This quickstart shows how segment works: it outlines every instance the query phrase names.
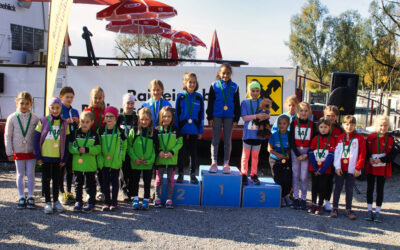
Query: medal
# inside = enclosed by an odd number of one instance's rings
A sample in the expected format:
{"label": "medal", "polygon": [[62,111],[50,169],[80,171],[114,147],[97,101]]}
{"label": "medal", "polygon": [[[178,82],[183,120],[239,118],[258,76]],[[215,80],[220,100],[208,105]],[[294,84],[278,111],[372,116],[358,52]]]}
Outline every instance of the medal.
{"label": "medal", "polygon": [[348,164],[348,159],[344,159],[343,162],[344,164]]}
{"label": "medal", "polygon": [[284,165],[286,163],[286,159],[282,159],[281,163],[282,162]]}
{"label": "medal", "polygon": [[108,154],[106,157],[107,160],[110,160],[111,158],[110,154],[109,156]]}
{"label": "medal", "polygon": [[193,100],[191,105],[189,105],[189,97],[187,91],[184,92],[185,96],[186,104],[188,111],[188,117],[189,115],[188,123],[191,124],[192,124],[193,120],[191,119],[194,106],[196,98],[196,93],[194,93]]}
{"label": "medal", "polygon": [[22,134],[24,138],[25,139],[21,142],[24,144],[28,143],[27,142],[25,138],[28,131],[29,127],[31,121],[32,113],[30,113],[28,121],[25,130],[23,127],[21,121],[19,117],[19,113],[17,112],[16,114],[20,129]]}
{"label": "medal", "polygon": [[27,142],[25,139],[21,142],[24,144],[28,143]]}
{"label": "medal", "polygon": [[224,107],[225,112],[227,109],[228,111],[228,106],[226,104]]}
{"label": "medal", "polygon": [[[348,154],[349,154],[353,139],[354,139],[356,133],[354,131],[354,133],[350,141],[347,149],[346,150],[345,139],[346,136],[343,136],[343,154],[344,158],[348,158]],[[348,162],[348,159],[344,159],[343,162],[345,164],[349,163]]]}
{"label": "medal", "polygon": [[188,119],[188,123],[191,124],[192,124],[193,120],[192,122],[192,119]]}
{"label": "medal", "polygon": [[56,141],[53,145],[54,148],[58,148],[58,146],[59,146],[57,142]]}
{"label": "medal", "polygon": [[232,81],[230,81],[229,88],[227,95],[228,96],[225,96],[225,92],[222,85],[221,81],[219,81],[219,83],[223,99],[224,99],[224,110],[227,111],[228,109],[227,103],[229,98],[232,86]]}
{"label": "medal", "polygon": [[[331,136],[332,130],[330,130],[328,138],[326,143],[325,144],[324,149],[323,147],[321,154],[319,151],[320,145],[319,147],[320,143],[319,145],[320,140],[318,139],[320,139],[320,135],[317,136],[317,154],[319,159],[320,159],[324,156],[325,152],[325,150],[327,146],[329,143]],[[320,166],[322,165],[322,161],[318,161],[317,163],[319,167]]]}
{"label": "medal", "polygon": [[[281,151],[281,152],[285,157],[286,155],[285,151],[281,137],[280,131],[278,134],[279,140]],[[286,159],[282,159],[281,161],[284,165],[286,163]]]}
{"label": "medal", "polygon": [[302,146],[298,148],[301,150],[303,150],[305,148]]}
{"label": "medal", "polygon": [[79,164],[82,164],[83,163],[83,159],[80,158],[78,161]]}
{"label": "medal", "polygon": [[[307,126],[303,137],[301,134],[300,125],[299,119],[296,117],[298,128],[298,135],[300,138],[302,146],[304,143],[304,141],[307,136],[308,131],[309,127],[309,122],[307,119]],[[303,147],[300,147],[301,150],[303,150]]]}
{"label": "medal", "polygon": [[141,156],[141,160],[144,160],[146,158],[142,157]]}
{"label": "medal", "polygon": [[[112,132],[110,143],[109,144],[108,137],[109,137],[107,132],[108,130],[106,126],[105,130],[105,143],[106,145],[107,153],[110,153],[110,151],[112,147],[114,135],[115,133],[116,125],[114,125]],[[111,157],[112,156],[108,155],[106,157],[108,161],[109,159],[110,161]]]}
{"label": "medal", "polygon": [[50,119],[49,117],[51,116],[47,116],[47,120],[49,124],[51,135],[52,133],[54,140],[57,142],[54,142],[53,146],[54,148],[58,148],[59,146],[58,141],[57,141],[59,136],[61,132],[61,120],[60,123],[60,128],[57,133],[57,134],[54,132],[52,124]]}
{"label": "medal", "polygon": [[323,164],[321,163],[323,162],[319,161],[317,162],[318,166],[321,166]]}
{"label": "medal", "polygon": [[252,128],[251,126],[252,130],[256,130],[257,128],[257,126],[253,125],[252,124]]}

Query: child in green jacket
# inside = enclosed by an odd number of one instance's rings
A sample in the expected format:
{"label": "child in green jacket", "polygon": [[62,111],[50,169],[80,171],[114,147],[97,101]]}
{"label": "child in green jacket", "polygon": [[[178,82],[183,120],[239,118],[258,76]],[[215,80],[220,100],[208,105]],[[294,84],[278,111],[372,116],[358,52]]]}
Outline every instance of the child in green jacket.
{"label": "child in green jacket", "polygon": [[138,194],[139,184],[141,173],[143,173],[144,191],[144,197],[141,208],[148,211],[149,207],[150,190],[153,165],[155,161],[155,149],[158,148],[158,144],[157,131],[153,127],[152,115],[149,108],[143,108],[139,110],[138,115],[139,116],[137,129],[131,130],[128,140],[129,147],[128,152],[131,160],[132,176],[131,188],[133,197],[133,203],[132,205],[134,210],[140,209]]}
{"label": "child in green jacket", "polygon": [[[117,208],[117,202],[119,187],[119,172],[125,157],[127,146],[126,136],[124,131],[120,130],[116,123],[118,115],[118,110],[114,107],[110,106],[105,109],[105,120],[106,126],[99,129],[99,135],[101,138],[101,153],[98,157],[98,163],[103,175],[103,189],[105,198],[105,202],[103,207],[103,211],[115,211]],[[110,200],[110,183],[112,186],[112,196]]]}
{"label": "child in green jacket", "polygon": [[154,205],[156,207],[162,207],[161,201],[161,197],[163,180],[163,176],[165,172],[167,173],[168,185],[166,207],[172,209],[173,207],[172,199],[174,188],[174,181],[175,169],[177,165],[178,155],[179,151],[183,145],[183,139],[181,135],[174,124],[174,110],[170,107],[167,106],[162,108],[159,114],[159,121],[160,127],[158,128],[159,148],[157,149],[156,170],[156,195]]}
{"label": "child in green jacket", "polygon": [[96,156],[100,153],[101,149],[99,138],[95,130],[90,129],[94,122],[94,114],[88,111],[84,111],[80,116],[80,128],[77,129],[70,135],[69,150],[72,156],[72,169],[76,177],[75,182],[76,201],[74,209],[74,212],[78,212],[82,211],[83,204],[82,193],[83,186],[86,182],[85,188],[89,198],[87,206],[83,208],[83,212],[89,213],[93,211],[95,205],[96,185],[95,176],[97,169],[97,163]]}

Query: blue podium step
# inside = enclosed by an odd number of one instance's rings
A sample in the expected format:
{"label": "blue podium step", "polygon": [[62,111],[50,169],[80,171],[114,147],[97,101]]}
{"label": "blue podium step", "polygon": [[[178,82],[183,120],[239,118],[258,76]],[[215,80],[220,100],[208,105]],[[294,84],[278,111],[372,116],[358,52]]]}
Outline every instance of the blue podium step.
{"label": "blue podium step", "polygon": [[281,186],[275,183],[272,178],[265,177],[263,178],[259,178],[260,182],[260,185],[255,185],[249,177],[249,185],[244,185],[243,190],[242,207],[262,207],[279,208],[281,199]]}
{"label": "blue podium step", "polygon": [[[173,201],[174,205],[183,205],[198,206],[200,205],[201,189],[201,181],[199,181],[199,184],[191,184],[190,181],[190,176],[185,174],[184,178],[184,182],[182,183],[176,183],[176,178],[175,181],[174,192],[173,197]],[[167,197],[167,193],[168,181],[166,177],[167,175],[165,174],[163,179],[162,192],[162,202],[164,205]],[[178,175],[174,176],[177,178]]]}

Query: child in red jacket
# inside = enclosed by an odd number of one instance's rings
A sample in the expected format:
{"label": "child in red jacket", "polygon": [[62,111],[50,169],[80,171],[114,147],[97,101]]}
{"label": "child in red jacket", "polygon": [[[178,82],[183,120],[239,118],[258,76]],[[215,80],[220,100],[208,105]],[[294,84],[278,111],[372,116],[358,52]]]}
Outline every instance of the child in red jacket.
{"label": "child in red jacket", "polygon": [[356,127],[356,120],[354,116],[348,115],[344,117],[342,124],[345,132],[339,137],[335,151],[334,162],[334,166],[336,170],[334,195],[333,206],[330,216],[334,218],[338,217],[338,205],[341,191],[345,182],[346,200],[346,216],[353,221],[357,217],[351,209],[352,205],[353,191],[355,179],[361,174],[361,170],[364,166],[366,154],[366,147],[363,135],[359,134],[355,131]]}
{"label": "child in red jacket", "polygon": [[[384,186],[385,180],[391,176],[391,162],[394,158],[396,154],[393,137],[389,136],[387,132],[388,132],[390,126],[389,117],[382,115],[378,115],[375,122],[376,133],[370,134],[367,139],[367,160],[366,164],[367,184],[367,204],[368,210],[366,220],[370,221],[381,222],[380,212],[383,200],[384,192]],[[376,179],[376,213],[374,214],[372,210],[373,196],[375,181]]]}

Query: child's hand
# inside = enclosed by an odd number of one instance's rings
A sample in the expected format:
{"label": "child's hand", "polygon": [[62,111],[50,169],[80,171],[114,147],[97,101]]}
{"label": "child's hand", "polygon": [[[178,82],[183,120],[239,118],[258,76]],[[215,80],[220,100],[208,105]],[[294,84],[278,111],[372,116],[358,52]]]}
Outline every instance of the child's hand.
{"label": "child's hand", "polygon": [[336,172],[336,173],[338,176],[342,176],[343,173],[341,169],[337,169]]}
{"label": "child's hand", "polygon": [[382,164],[383,162],[379,159],[381,158],[377,158],[376,160],[375,158],[375,164]]}
{"label": "child's hand", "polygon": [[361,175],[361,171],[359,170],[355,170],[354,177],[356,177],[356,178],[360,176]]}
{"label": "child's hand", "polygon": [[14,161],[14,156],[9,156],[8,159],[8,161]]}
{"label": "child's hand", "polygon": [[233,122],[233,126],[235,129],[238,125],[238,123],[237,122]]}
{"label": "child's hand", "polygon": [[65,162],[60,162],[59,165],[60,167],[64,167],[65,166]]}
{"label": "child's hand", "polygon": [[316,171],[315,174],[317,176],[322,174],[318,171]]}
{"label": "child's hand", "polygon": [[213,127],[213,120],[208,120],[208,122],[209,126]]}
{"label": "child's hand", "polygon": [[303,160],[307,160],[308,159],[308,155],[306,154],[303,155]]}
{"label": "child's hand", "polygon": [[166,158],[172,158],[172,156],[173,156],[171,152],[168,152],[165,157]]}
{"label": "child's hand", "polygon": [[136,165],[141,165],[142,164],[142,160],[138,159],[136,159],[135,162]]}
{"label": "child's hand", "polygon": [[159,154],[159,157],[164,158],[165,158],[165,154],[162,150]]}
{"label": "child's hand", "polygon": [[375,159],[372,158],[372,156],[369,160],[370,164],[376,164]]}
{"label": "child's hand", "polygon": [[79,147],[79,150],[78,148],[79,153],[84,154],[86,152],[84,147]]}
{"label": "child's hand", "polygon": [[79,123],[79,117],[72,117],[73,122],[77,123],[78,125]]}
{"label": "child's hand", "polygon": [[38,160],[37,162],[40,166],[43,165],[43,161],[42,160]]}
{"label": "child's hand", "polygon": [[261,121],[268,119],[269,119],[269,115],[265,113],[258,113],[257,115],[256,113],[256,118],[260,120]]}
{"label": "child's hand", "polygon": [[146,160],[142,160],[142,163],[146,165],[148,165],[148,162]]}
{"label": "child's hand", "polygon": [[202,139],[202,134],[199,134],[198,136],[198,140]]}

